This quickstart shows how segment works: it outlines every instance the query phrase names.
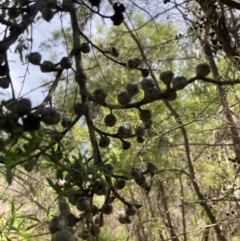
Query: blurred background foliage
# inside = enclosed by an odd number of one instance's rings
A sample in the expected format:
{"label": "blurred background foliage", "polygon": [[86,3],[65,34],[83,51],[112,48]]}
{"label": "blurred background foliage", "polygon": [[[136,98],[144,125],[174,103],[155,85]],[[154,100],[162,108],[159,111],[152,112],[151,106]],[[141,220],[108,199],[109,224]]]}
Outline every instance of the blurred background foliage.
{"label": "blurred background foliage", "polygon": [[[120,192],[123,197],[133,201],[139,198],[143,203],[143,208],[138,211],[130,225],[119,225],[117,218],[124,206],[120,201],[116,201],[114,214],[106,217],[104,227],[98,240],[102,241],[121,240],[171,240],[198,241],[217,240],[216,235],[192,185],[186,154],[186,145],[179,125],[164,101],[157,101],[143,107],[152,110],[153,127],[146,130],[145,143],[137,143],[136,139],[131,139],[132,147],[127,151],[122,149],[120,141],[113,138],[109,147],[101,150],[103,160],[113,164],[120,172],[133,165],[143,169],[145,161],[152,160],[157,164],[159,170],[153,181],[150,194],[146,196],[143,189],[135,185],[133,180]],[[220,93],[216,85],[198,80],[177,93],[177,99],[171,103],[172,108],[177,111],[187,132],[191,157],[193,161],[195,176],[208,205],[217,219],[224,234],[231,240],[235,241],[239,240],[239,187],[237,170],[240,160],[232,161],[235,157],[230,124],[226,116]],[[195,66],[201,62],[207,62],[201,44],[197,41],[199,33],[189,31],[178,7],[176,2],[161,12],[163,1],[139,1],[138,5],[123,0],[127,8],[126,22],[117,27],[103,21],[97,21],[98,17],[92,16],[86,8],[79,8],[79,17],[87,37],[102,50],[107,51],[113,46],[119,49],[120,55],[117,61],[125,63],[129,59],[139,57],[142,61],[141,68],[151,67],[152,78],[156,78],[162,91],[167,88],[159,78],[160,73],[166,70],[171,70],[177,75],[182,75],[190,78],[195,75]],[[50,240],[47,224],[52,215],[58,215],[57,195],[54,190],[55,184],[63,175],[60,170],[67,170],[76,159],[82,161],[91,157],[91,145],[85,120],[81,119],[61,140],[61,145],[54,145],[48,154],[19,165],[13,169],[9,167],[1,168],[2,179],[0,192],[1,196],[0,229],[1,240]],[[142,79],[141,71],[137,69],[131,70],[111,61],[93,46],[90,53],[83,56],[84,69],[87,75],[87,86],[90,93],[99,87],[107,91],[107,103],[116,103],[118,93],[131,83],[139,84]],[[118,126],[123,125],[134,131],[137,126],[142,125],[138,109],[122,109],[113,111],[118,120],[116,127],[106,127],[103,121],[104,117],[110,113],[109,109],[89,102],[90,112],[96,126],[103,131],[112,134],[116,133]],[[63,116],[74,119],[73,104],[79,101],[78,86],[73,78],[75,72],[68,69],[54,94],[53,103]],[[43,126],[43,131],[47,130],[50,136],[33,135],[19,141],[16,146],[5,153],[5,157],[14,160],[34,154],[42,143],[50,143],[64,129]],[[71,28],[60,28],[38,47],[48,53],[51,60],[56,62],[72,48]],[[239,66],[230,64],[225,53],[222,51],[214,56],[220,75],[224,80],[235,79],[239,77]],[[224,86],[225,97],[237,124],[239,125],[239,86]],[[184,9],[194,12],[196,4],[188,5],[186,1],[181,1]],[[153,19],[138,6],[147,9],[145,4],[149,4],[151,16],[158,16]],[[108,12],[108,1],[103,1],[102,11]],[[144,95],[141,91],[133,100],[141,100]],[[166,20],[167,13],[180,16]],[[24,154],[15,154],[19,148],[25,148]],[[94,201],[101,206],[103,200],[99,197]],[[71,204],[71,211],[78,216],[76,208]],[[147,59],[143,60],[142,50]],[[3,6],[7,1],[0,1]],[[174,238],[173,231],[178,236]],[[194,14],[190,19],[195,20]]]}

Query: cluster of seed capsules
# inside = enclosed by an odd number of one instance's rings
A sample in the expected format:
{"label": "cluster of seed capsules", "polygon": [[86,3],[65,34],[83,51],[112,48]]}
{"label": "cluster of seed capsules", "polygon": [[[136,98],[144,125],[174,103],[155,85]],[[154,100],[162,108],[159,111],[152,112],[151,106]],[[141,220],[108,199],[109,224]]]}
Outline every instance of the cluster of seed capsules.
{"label": "cluster of seed capsules", "polygon": [[[115,134],[108,134],[96,129],[99,133],[101,137],[98,145],[103,148],[108,147],[110,143],[110,137],[120,138],[123,150],[128,150],[132,144],[125,139],[135,136],[138,143],[144,143],[145,130],[151,127],[152,123],[152,114],[150,110],[141,108],[142,104],[150,103],[159,99],[164,99],[168,101],[174,101],[177,97],[177,91],[185,88],[188,84],[187,79],[183,76],[178,76],[174,77],[174,73],[171,71],[165,71],[160,74],[160,78],[170,91],[165,91],[165,95],[162,97],[159,88],[153,80],[147,77],[150,72],[146,69],[140,69],[144,78],[141,80],[140,85],[135,83],[128,84],[125,91],[121,91],[117,96],[117,101],[123,108],[130,103],[139,92],[141,88],[144,93],[144,95],[138,108],[139,112],[139,119],[143,122],[143,126],[138,126],[134,128],[134,134],[130,128],[123,126],[118,126]],[[61,121],[62,126],[65,128],[70,128],[72,124],[71,118],[65,117],[62,118],[60,113],[54,108],[50,107],[38,108],[36,112],[32,112],[32,105],[31,100],[24,98],[18,100],[14,99],[7,100],[3,104],[9,112],[1,115],[0,122],[0,128],[13,134],[13,130],[17,127],[23,127],[25,131],[34,131],[40,128],[41,121],[47,125],[56,125]],[[41,62],[42,57],[40,53],[36,52],[33,52],[28,55],[29,62],[34,65],[39,65],[42,72],[45,73],[67,69],[72,67],[73,62],[71,57],[63,57],[59,63],[55,64],[50,61],[45,61]],[[107,106],[106,102],[107,94],[104,89],[96,89],[90,99],[96,103],[103,106]],[[197,65],[195,71],[196,76],[206,77],[211,70],[208,64],[202,63]],[[114,127],[117,123],[117,118],[111,109],[110,114],[106,115],[104,119],[104,124],[108,127]],[[76,103],[73,107],[73,112],[80,117],[85,114],[86,104],[82,103]],[[127,61],[127,66],[129,69],[138,68],[140,61],[138,58],[134,58]],[[90,53],[90,48],[89,43],[82,43],[80,49],[81,53]],[[104,51],[116,57],[119,55],[117,48],[113,47],[108,51]],[[86,77],[83,73],[78,79],[76,75],[76,83],[80,82]],[[19,118],[22,118],[22,124],[19,123]],[[2,150],[4,147],[4,141],[2,147]]]}
{"label": "cluster of seed capsules", "polygon": [[9,76],[8,65],[7,65],[4,51],[1,51],[0,49],[0,88],[5,89],[7,89],[9,86],[11,82],[11,80]]}
{"label": "cluster of seed capsules", "polygon": [[[152,184],[148,182],[146,176],[150,174],[152,180],[153,175],[158,171],[155,162],[150,161],[146,162],[146,169],[143,171],[136,167],[132,167],[128,170],[131,177],[115,175],[114,168],[111,164],[105,164],[103,167],[89,168],[84,164],[77,172],[75,167],[66,179],[69,186],[63,186],[63,193],[67,193],[66,197],[70,203],[76,207],[81,213],[78,217],[74,216],[70,211],[53,218],[49,224],[49,230],[52,235],[52,241],[70,241],[75,240],[79,237],[85,239],[91,236],[95,237],[99,235],[101,227],[104,226],[104,217],[113,213],[113,203],[115,199],[120,200],[125,206],[125,211],[119,215],[118,219],[120,223],[125,224],[131,223],[131,217],[135,215],[138,209],[142,204],[138,201],[130,203],[125,200],[118,192],[125,187],[127,181],[133,179],[137,185],[143,189],[148,193]],[[72,122],[68,117],[61,118],[60,112],[51,107],[44,108],[36,114],[31,113],[31,101],[26,99],[15,100],[15,98],[5,102],[5,108],[23,118],[23,124],[31,130],[38,129],[41,121],[48,125],[54,125],[60,122],[64,128],[70,127]],[[140,84],[128,84],[125,91],[121,91],[117,97],[118,104],[124,107],[128,105],[141,89],[144,93],[142,104],[150,103],[161,98],[161,93],[154,81],[146,76],[147,71],[141,70],[144,77]],[[131,147],[131,143],[124,139],[131,137],[136,137],[138,142],[142,143],[144,141],[145,129],[151,127],[152,123],[152,114],[150,110],[139,108],[139,118],[143,122],[143,126],[137,126],[133,135],[130,128],[123,126],[118,126],[117,131],[113,137],[119,138],[122,142],[122,148],[126,150]],[[174,101],[177,97],[176,91],[185,88],[188,84],[187,79],[183,76],[174,76],[173,71],[165,71],[160,74],[160,78],[167,87],[167,91],[173,88],[173,91],[166,92],[165,100]],[[64,56],[58,64],[54,64],[49,61],[45,61],[41,64],[41,55],[35,52],[30,54],[28,57],[30,63],[40,66],[42,72],[50,72],[62,69],[69,69],[72,65],[72,59]],[[108,94],[102,89],[96,89],[90,99],[96,103],[103,106],[107,106],[106,99]],[[205,77],[211,72],[210,68],[208,64],[202,63],[197,66],[195,70],[197,76]],[[117,117],[112,112],[104,117],[104,124],[108,127],[114,127],[117,123]],[[107,133],[104,133],[99,130],[100,135],[99,146],[104,148],[110,145],[110,139]],[[73,110],[76,115],[81,116],[85,114],[86,108],[86,103],[75,103]],[[100,208],[92,202],[95,195],[105,197],[104,202]],[[135,68],[140,64],[136,57],[135,59],[128,60],[127,65],[129,69]],[[84,53],[88,53],[90,50],[88,43],[83,43],[80,50]],[[87,225],[79,233],[78,226],[81,222]],[[115,48],[111,48],[110,54],[116,56],[118,53]],[[69,190],[73,190],[76,186],[80,189],[70,193]],[[86,178],[79,181],[79,175]],[[36,127],[32,128],[32,123],[36,122]],[[56,66],[60,65],[60,68]]]}
{"label": "cluster of seed capsules", "polygon": [[[118,199],[120,201],[124,204],[125,209],[121,211],[118,216],[118,221],[122,224],[130,224],[137,211],[142,207],[142,203],[139,199],[129,203],[125,198],[122,197],[119,191],[125,188],[128,181],[134,180],[136,184],[147,191],[150,191],[150,185],[147,180],[147,176],[153,177],[157,172],[158,169],[155,163],[147,160],[144,172],[139,167],[132,166],[127,171],[129,175],[122,176],[115,174],[115,167],[111,164],[105,164],[100,167],[95,166],[88,166],[84,165],[76,167],[81,173],[82,176],[91,174],[91,184],[86,185],[88,181],[85,179],[80,181],[79,177],[79,173],[71,173],[71,175],[67,174],[65,183],[61,184],[62,192],[65,197],[77,210],[81,214],[75,215],[71,212],[66,200],[66,199],[60,199],[66,201],[60,201],[59,207],[61,215],[52,217],[49,223],[49,230],[52,235],[52,241],[69,241],[76,240],[78,237],[82,239],[99,236],[101,228],[104,226],[106,217],[114,213],[114,205]],[[100,208],[96,202],[95,196],[104,196],[104,200]],[[103,174],[108,176],[111,180],[101,177],[98,173],[99,168],[101,168]]]}
{"label": "cluster of seed capsules", "polygon": [[[40,9],[41,14],[43,19],[48,22],[52,20],[55,14],[59,12],[71,12],[75,10],[75,6],[76,2],[72,0],[63,0],[61,4],[59,4],[57,0],[45,0],[42,5]],[[116,2],[112,5],[114,13],[112,16],[105,16],[105,18],[110,18],[115,26],[119,25],[123,22],[124,18],[123,14],[125,11],[125,6]],[[99,8],[101,1],[99,0],[89,0],[90,4],[91,4],[93,8],[94,6]]]}
{"label": "cluster of seed capsules", "polygon": [[[155,101],[159,99],[164,99],[168,101],[173,101],[177,99],[177,90],[181,90],[185,88],[188,84],[188,80],[183,76],[178,76],[174,77],[174,73],[171,71],[165,71],[160,74],[160,80],[167,86],[167,90],[170,90],[171,86],[173,87],[173,91],[166,92],[166,94],[163,98],[159,89],[151,78],[143,78],[140,83],[140,87],[138,83],[132,83],[127,85],[125,90],[118,93],[117,98],[118,103],[123,107],[131,103],[135,96],[139,94],[140,88],[143,90],[144,94],[142,101],[142,104],[150,103]],[[127,150],[131,147],[131,143],[123,139],[125,138],[136,137],[137,143],[142,143],[145,141],[144,137],[145,133],[145,129],[150,128],[153,122],[152,119],[152,112],[148,109],[143,109],[138,106],[139,112],[139,119],[143,122],[143,126],[138,126],[134,128],[134,133],[132,133],[132,129],[128,127],[122,125],[118,126],[115,135],[104,133],[104,134],[99,131],[101,138],[100,136],[99,146],[106,149],[110,144],[110,140],[109,136],[112,137],[119,138],[122,142],[122,149]],[[100,88],[101,89],[96,89],[91,97],[92,100],[96,103],[103,106],[107,106],[106,101],[107,93],[104,89]],[[210,67],[207,63],[202,63],[197,65],[195,70],[196,76],[206,77],[211,71]],[[110,108],[110,113],[104,117],[104,122],[105,126],[110,127],[114,127],[118,122],[116,115],[115,116],[113,112]],[[138,63],[138,59],[136,58],[128,61],[127,66],[136,66],[136,63]]]}

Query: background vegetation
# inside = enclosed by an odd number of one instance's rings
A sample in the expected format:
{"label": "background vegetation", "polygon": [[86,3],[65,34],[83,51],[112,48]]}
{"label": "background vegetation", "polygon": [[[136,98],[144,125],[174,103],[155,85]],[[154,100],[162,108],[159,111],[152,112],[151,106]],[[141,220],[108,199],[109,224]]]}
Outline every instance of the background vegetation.
{"label": "background vegetation", "polygon": [[[44,240],[61,241],[86,240],[191,241],[240,241],[239,219],[240,211],[239,173],[240,169],[239,104],[239,59],[240,55],[239,16],[240,4],[234,0],[161,0],[145,1],[77,0],[54,1],[50,0],[0,0],[1,15],[0,68],[0,83],[2,98],[0,113],[0,149],[1,177],[0,240]],[[129,98],[129,84],[135,84],[136,93]],[[114,115],[116,119],[106,121],[106,115]],[[151,117],[142,112],[149,109]],[[163,78],[163,73],[169,77],[170,82]],[[12,61],[18,61],[17,69]],[[178,81],[182,82],[176,86],[174,82]],[[46,32],[53,26],[51,33]]]}

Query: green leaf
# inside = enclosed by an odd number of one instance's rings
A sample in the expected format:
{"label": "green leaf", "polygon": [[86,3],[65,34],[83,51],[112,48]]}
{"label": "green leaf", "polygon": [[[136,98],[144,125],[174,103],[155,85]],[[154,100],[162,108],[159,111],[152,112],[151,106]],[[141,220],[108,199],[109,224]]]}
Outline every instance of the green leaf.
{"label": "green leaf", "polygon": [[199,97],[196,96],[196,100],[198,104],[199,103],[200,105],[200,101]]}
{"label": "green leaf", "polygon": [[132,177],[130,173],[123,169],[118,169],[113,171],[115,172],[113,173],[120,173],[125,177],[129,179],[132,179]]}
{"label": "green leaf", "polygon": [[108,97],[112,100],[110,101],[113,102],[115,104],[119,103],[118,102],[115,94],[112,93],[108,93]]}
{"label": "green leaf", "polygon": [[9,224],[8,229],[10,232],[11,230],[14,231],[19,232],[19,229],[14,226],[10,225]]}
{"label": "green leaf", "polygon": [[24,145],[25,151],[22,156],[24,157],[28,157],[31,154],[36,150],[37,150],[40,144],[42,139],[35,134],[33,133],[31,133],[32,137],[32,138],[28,143]]}
{"label": "green leaf", "polygon": [[141,88],[139,91],[139,98],[142,99],[144,98],[144,92]]}
{"label": "green leaf", "polygon": [[50,186],[58,193],[60,193],[61,192],[61,188],[53,183],[51,179],[47,178],[47,180]]}
{"label": "green leaf", "polygon": [[27,219],[22,219],[21,221],[17,223],[17,228],[20,230],[23,225],[25,224],[26,220]]}
{"label": "green leaf", "polygon": [[197,227],[199,223],[199,218],[196,214],[194,217],[194,222]]}
{"label": "green leaf", "polygon": [[26,230],[27,231],[39,226],[39,223],[35,223],[37,224],[34,224],[30,226],[27,227]]}
{"label": "green leaf", "polygon": [[12,173],[12,169],[11,168],[7,168],[6,173],[6,179],[8,184],[11,185],[12,183],[13,174]]}
{"label": "green leaf", "polygon": [[57,169],[56,172],[56,178],[58,179],[63,180],[63,170],[61,169]]}
{"label": "green leaf", "polygon": [[15,211],[15,213],[19,211],[24,205],[26,203],[23,203],[17,207]]}
{"label": "green leaf", "polygon": [[10,158],[8,159],[14,159],[14,160],[18,158],[16,157],[19,157],[17,154],[8,150],[4,150],[4,152],[6,159]]}
{"label": "green leaf", "polygon": [[15,221],[15,216],[12,216],[9,221],[10,221],[8,225],[11,226],[13,226]]}
{"label": "green leaf", "polygon": [[80,153],[78,156],[74,156],[73,154],[72,158],[76,161],[75,162],[81,165],[83,164],[83,159]]}
{"label": "green leaf", "polygon": [[12,216],[15,212],[15,204],[14,199],[12,199],[11,204],[11,210]]}
{"label": "green leaf", "polygon": [[28,233],[20,232],[19,235],[24,238],[27,239],[29,239],[29,234]]}
{"label": "green leaf", "polygon": [[28,214],[30,215],[16,215],[17,218],[27,219],[30,220],[35,221],[39,223],[41,223],[41,221],[34,215],[32,214]]}
{"label": "green leaf", "polygon": [[12,241],[13,240],[9,238],[5,235],[6,240],[8,241]]}

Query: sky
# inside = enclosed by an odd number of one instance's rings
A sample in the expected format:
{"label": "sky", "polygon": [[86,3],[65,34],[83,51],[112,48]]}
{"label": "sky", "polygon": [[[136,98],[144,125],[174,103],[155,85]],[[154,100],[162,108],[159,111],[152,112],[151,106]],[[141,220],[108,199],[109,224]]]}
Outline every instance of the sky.
{"label": "sky", "polygon": [[[16,98],[17,97],[27,94],[25,97],[27,97],[31,99],[33,103],[33,106],[40,104],[47,92],[43,92],[47,88],[42,88],[38,90],[33,90],[43,84],[43,79],[47,78],[54,81],[54,77],[49,77],[49,73],[42,73],[39,66],[37,66],[21,62],[19,54],[14,52],[17,44],[12,45],[8,51],[8,57],[10,68],[10,73],[13,84]],[[52,19],[51,22],[47,22],[41,19],[37,23],[33,25],[33,35],[32,52],[38,52],[40,44],[50,38],[52,32],[60,28],[59,14]],[[1,89],[0,92],[4,94],[0,98],[7,99],[12,97],[10,86],[7,90]],[[40,51],[42,57],[42,61],[46,60],[50,60],[50,53],[42,51]],[[3,34],[2,32],[6,27],[0,24],[0,38],[2,38]],[[30,32],[28,35],[25,31],[24,37],[31,38]],[[25,62],[25,55],[30,52],[25,52],[23,57],[23,61]],[[27,78],[23,78],[24,75]]]}
{"label": "sky", "polygon": [[[22,97],[23,95],[30,98],[35,106],[41,103],[44,97],[47,93],[45,88],[34,90],[42,84],[44,79],[54,80],[54,75],[47,73],[42,73],[39,67],[31,64],[23,63],[21,61],[18,53],[15,53],[16,44],[11,46],[8,52],[8,56],[10,67],[10,74],[12,79],[16,97]],[[35,52],[39,51],[40,44],[50,38],[53,31],[61,28],[60,14],[56,14],[50,22],[46,22],[45,20],[41,19],[35,24],[33,26],[33,37],[32,50],[31,52]],[[4,95],[0,95],[0,98],[6,99],[11,98],[11,87],[6,90],[0,89],[0,93],[4,93]],[[47,60],[51,60],[51,53],[45,51],[41,51],[42,57],[42,61]],[[66,26],[69,21],[69,15],[65,13],[62,23]],[[0,25],[0,39],[3,37],[5,26]],[[24,35],[25,38],[30,38],[31,36],[30,31],[29,33],[25,32]],[[66,51],[64,50],[63,46],[59,46],[58,53],[61,48],[63,55]],[[95,32],[94,31],[94,27],[92,23],[95,21],[91,21],[91,31]],[[104,21],[105,26],[112,23],[110,21]],[[104,11],[108,11],[112,12],[112,9],[101,9]],[[96,20],[96,22],[103,20],[99,16]],[[25,55],[30,52],[26,52],[23,54]],[[25,56],[23,56],[24,62],[25,60]],[[23,78],[24,75],[27,78]],[[164,9],[160,10],[163,11]],[[66,53],[65,56],[68,54]]]}
{"label": "sky", "polygon": [[[45,88],[41,88],[37,90],[33,90],[35,89],[44,83],[43,80],[53,81],[55,76],[51,73],[42,73],[39,66],[32,65],[26,61],[25,56],[30,53],[28,49],[24,54],[23,59],[25,63],[21,62],[19,54],[15,53],[15,49],[18,43],[16,41],[16,44],[12,45],[8,51],[8,57],[10,69],[10,75],[13,83],[15,95],[17,97],[22,97],[22,96],[30,98],[32,101],[33,107],[40,104],[47,93]],[[46,22],[46,21],[40,18],[33,26],[32,31],[33,32],[32,37],[33,39],[31,52],[40,52],[42,56],[42,62],[45,60],[51,60],[52,54],[46,51],[42,51],[39,47],[41,43],[51,38],[51,35],[54,30],[60,30],[62,26],[66,27],[70,21],[70,17],[68,13],[65,13],[62,18],[58,12],[50,22]],[[11,88],[5,89],[0,89],[0,99],[7,99],[12,98]],[[59,53],[57,54],[62,53],[57,57],[62,58],[68,54],[64,48],[65,47],[60,45],[57,49],[55,47],[53,53],[55,50]],[[6,26],[0,24],[0,41],[3,37]],[[31,32],[27,33],[26,30],[23,36],[26,38],[31,38]],[[93,32],[95,28],[92,23],[94,22],[91,20],[91,32]],[[27,30],[31,30],[30,26]],[[40,12],[38,16],[41,16]],[[51,46],[51,43],[48,44]]]}

